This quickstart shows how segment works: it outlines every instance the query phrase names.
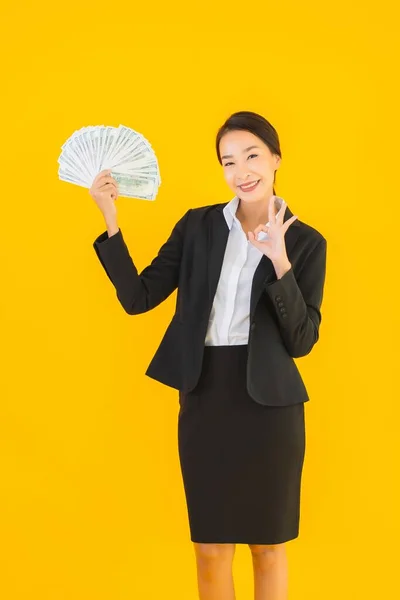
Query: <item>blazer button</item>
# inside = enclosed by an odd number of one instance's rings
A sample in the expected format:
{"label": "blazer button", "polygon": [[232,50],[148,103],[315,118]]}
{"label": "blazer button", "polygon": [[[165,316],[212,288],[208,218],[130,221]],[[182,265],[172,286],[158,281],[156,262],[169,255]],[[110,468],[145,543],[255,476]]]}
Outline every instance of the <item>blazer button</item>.
{"label": "blazer button", "polygon": [[252,322],[251,325],[251,330],[254,330],[256,325],[255,322]]}
{"label": "blazer button", "polygon": [[283,307],[284,305],[285,304],[281,301],[279,301],[278,304],[279,307]]}
{"label": "blazer button", "polygon": [[282,313],[282,318],[287,318],[287,313],[285,312],[286,313]]}
{"label": "blazer button", "polygon": [[281,296],[280,295],[276,295],[278,296],[275,296],[275,300],[278,302],[282,300]]}

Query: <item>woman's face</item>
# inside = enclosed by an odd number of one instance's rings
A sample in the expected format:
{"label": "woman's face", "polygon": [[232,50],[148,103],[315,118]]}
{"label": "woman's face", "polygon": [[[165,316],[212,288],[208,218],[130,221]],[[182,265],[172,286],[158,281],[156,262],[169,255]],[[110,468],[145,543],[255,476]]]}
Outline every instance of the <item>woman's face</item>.
{"label": "woman's face", "polygon": [[[280,157],[271,153],[267,145],[258,137],[248,131],[240,130],[226,132],[221,139],[219,149],[226,182],[235,194],[242,200],[246,202],[256,202],[264,199],[268,200],[273,193],[274,174],[280,163]],[[247,190],[241,187],[244,184],[258,182],[255,187],[249,186]]]}

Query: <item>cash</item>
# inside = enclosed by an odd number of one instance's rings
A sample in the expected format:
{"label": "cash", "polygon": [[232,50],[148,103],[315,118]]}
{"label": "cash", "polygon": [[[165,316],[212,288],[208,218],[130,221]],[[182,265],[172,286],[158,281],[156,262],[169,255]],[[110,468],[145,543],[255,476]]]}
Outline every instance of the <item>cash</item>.
{"label": "cash", "polygon": [[161,181],[158,163],[155,153],[150,143],[143,135],[132,129],[119,124],[119,127],[101,125],[84,127],[74,132],[61,147],[62,151],[58,159],[59,168],[58,175],[60,180],[87,188],[90,188],[96,175],[104,169],[111,169],[111,175],[117,182],[119,196],[149,200],[155,200]]}

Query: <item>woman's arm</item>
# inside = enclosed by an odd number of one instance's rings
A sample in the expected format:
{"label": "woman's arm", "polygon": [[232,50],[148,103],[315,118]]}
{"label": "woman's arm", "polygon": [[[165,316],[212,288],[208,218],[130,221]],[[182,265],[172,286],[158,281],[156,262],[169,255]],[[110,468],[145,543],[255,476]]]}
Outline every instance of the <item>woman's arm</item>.
{"label": "woman's arm", "polygon": [[178,286],[180,263],[187,220],[191,209],[189,209],[181,219],[175,225],[168,239],[159,250],[158,254],[149,265],[139,274],[130,254],[120,229],[114,234],[109,237],[107,231],[98,236],[93,245],[95,251],[103,267],[116,290],[117,297],[125,311],[131,315],[143,313],[153,309],[168,297]]}
{"label": "woman's arm", "polygon": [[294,358],[302,357],[310,353],[314,345],[318,341],[321,318],[320,308],[322,303],[326,269],[326,255],[327,243],[323,237],[312,250],[307,258],[297,280],[291,267],[282,277],[266,285],[266,291],[270,298],[276,314],[281,334],[285,345],[290,355]]}

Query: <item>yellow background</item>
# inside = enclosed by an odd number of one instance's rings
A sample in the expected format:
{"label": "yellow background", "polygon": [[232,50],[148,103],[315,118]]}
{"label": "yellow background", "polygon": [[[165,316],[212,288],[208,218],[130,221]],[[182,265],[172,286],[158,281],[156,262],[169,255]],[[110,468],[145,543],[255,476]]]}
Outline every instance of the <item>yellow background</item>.
{"label": "yellow background", "polygon": [[[88,190],[59,181],[57,160],[63,143],[76,129],[95,124],[127,125],[149,138],[158,156],[163,180],[155,203],[121,198],[117,202],[119,223],[139,271],[151,261],[177,221],[188,208],[231,200],[214,148],[216,130],[230,114],[241,109],[259,112],[272,122],[280,136],[283,158],[275,189],[299,218],[317,228],[328,239],[328,265],[320,340],[310,355],[297,361],[312,400],[306,406],[307,446],[303,483],[300,538],[288,544],[291,600],[395,598],[398,593],[399,473],[399,304],[398,201],[399,119],[397,19],[394,1],[368,2],[212,2],[190,7],[188,3],[76,2],[58,4],[26,1],[2,5],[1,262],[1,328],[2,332],[0,442],[1,597],[7,600],[64,600],[197,599],[196,573],[177,452],[178,392],[143,375],[174,310],[175,293],[152,312],[134,317],[124,313],[91,245],[106,226]],[[252,598],[251,558],[247,546],[238,546],[233,566],[238,600]]]}

